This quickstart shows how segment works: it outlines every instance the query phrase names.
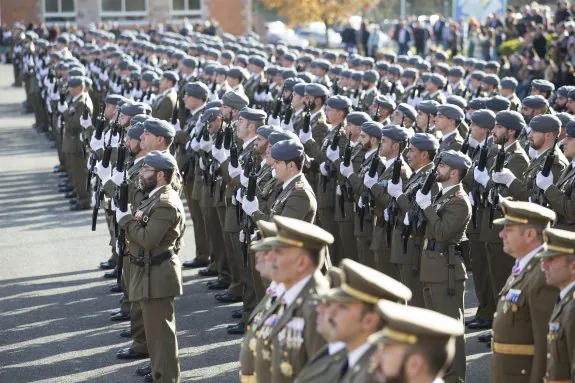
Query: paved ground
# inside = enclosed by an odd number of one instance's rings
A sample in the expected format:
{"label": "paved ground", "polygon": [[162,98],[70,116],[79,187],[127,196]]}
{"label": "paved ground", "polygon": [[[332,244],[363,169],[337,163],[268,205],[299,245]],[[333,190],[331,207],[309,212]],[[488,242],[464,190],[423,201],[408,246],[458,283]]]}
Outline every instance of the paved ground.
{"label": "paved ground", "polygon": [[[69,212],[67,201],[57,191],[58,179],[50,172],[57,159],[52,144],[32,128],[33,116],[20,114],[20,104],[24,99],[24,89],[11,88],[11,67],[0,66],[0,250],[0,377],[0,381],[15,383],[24,382],[117,382],[128,383],[142,381],[133,371],[144,362],[120,362],[115,357],[115,351],[128,345],[118,334],[127,324],[114,324],[108,320],[108,313],[118,307],[119,295],[108,294],[109,282],[95,266],[110,255],[103,216],[99,219],[97,232],[90,232],[90,212]],[[192,271],[185,270],[184,274],[184,294],[176,303],[178,336],[183,381],[222,382],[237,382],[239,338],[225,335],[225,326],[231,322],[230,316],[233,305],[216,305],[211,293],[204,288],[205,280]],[[477,383],[488,382],[489,350],[475,340],[476,334],[467,334],[468,382]],[[193,230],[186,230],[186,244],[182,258],[191,258],[194,253]],[[476,301],[470,282],[467,298],[467,315],[473,314]]]}

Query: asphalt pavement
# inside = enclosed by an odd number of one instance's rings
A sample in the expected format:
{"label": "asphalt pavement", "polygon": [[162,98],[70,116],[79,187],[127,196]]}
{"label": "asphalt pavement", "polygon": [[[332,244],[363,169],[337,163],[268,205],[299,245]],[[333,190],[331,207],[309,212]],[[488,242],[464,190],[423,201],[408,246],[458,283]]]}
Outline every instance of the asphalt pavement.
{"label": "asphalt pavement", "polygon": [[[130,383],[143,381],[133,371],[145,361],[122,362],[115,357],[116,351],[131,344],[119,336],[120,331],[128,327],[127,323],[109,322],[109,313],[119,308],[120,295],[107,292],[112,282],[103,278],[103,271],[96,269],[99,262],[108,259],[110,251],[104,217],[100,214],[96,232],[91,232],[91,211],[69,212],[67,199],[56,190],[60,179],[51,172],[57,162],[57,155],[52,142],[32,128],[33,114],[21,115],[21,104],[25,98],[24,88],[12,88],[12,66],[0,65],[0,382],[115,382]],[[198,276],[196,270],[183,270],[184,295],[175,301],[182,381],[220,382],[238,382],[239,337],[226,335],[225,327],[234,322],[230,312],[240,304],[226,305],[219,304],[205,286],[207,279]],[[489,381],[490,350],[483,344],[476,342],[477,332],[466,334],[468,362],[467,382],[484,383]],[[185,234],[186,247],[181,252],[182,260],[192,259],[195,253],[192,223],[190,219]],[[477,303],[470,278],[466,298],[466,315],[473,315]]]}

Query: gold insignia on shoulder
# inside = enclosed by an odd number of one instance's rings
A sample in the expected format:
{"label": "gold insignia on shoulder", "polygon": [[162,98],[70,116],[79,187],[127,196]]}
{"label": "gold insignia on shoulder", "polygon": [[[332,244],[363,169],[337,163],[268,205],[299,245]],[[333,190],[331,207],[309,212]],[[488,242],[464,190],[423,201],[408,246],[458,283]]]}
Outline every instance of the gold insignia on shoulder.
{"label": "gold insignia on shoulder", "polygon": [[280,367],[280,371],[283,376],[287,378],[291,378],[293,376],[294,370],[292,365],[288,362],[284,361],[285,362],[281,362]]}
{"label": "gold insignia on shoulder", "polygon": [[305,188],[305,183],[301,181],[299,181],[295,183],[295,190],[304,190]]}
{"label": "gold insignia on shoulder", "polygon": [[370,358],[368,369],[368,373],[372,373],[376,370],[377,366],[377,362],[375,358],[372,355]]}
{"label": "gold insignia on shoulder", "polygon": [[249,349],[255,357],[257,341],[255,338],[251,338],[249,342]]}
{"label": "gold insignia on shoulder", "polygon": [[262,349],[262,358],[265,360],[269,360],[267,361],[271,360],[271,354],[269,350],[264,349],[263,351]]}
{"label": "gold insignia on shoulder", "polygon": [[299,296],[296,300],[296,304],[301,305],[303,301],[304,300],[300,297]]}

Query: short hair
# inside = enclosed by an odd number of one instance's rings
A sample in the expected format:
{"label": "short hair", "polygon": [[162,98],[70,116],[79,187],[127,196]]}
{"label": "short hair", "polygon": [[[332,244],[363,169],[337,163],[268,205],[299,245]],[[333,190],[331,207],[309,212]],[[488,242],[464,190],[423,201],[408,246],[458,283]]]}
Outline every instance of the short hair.
{"label": "short hair", "polygon": [[427,150],[425,151],[429,154],[428,155],[430,162],[433,162],[437,155],[438,151],[437,149],[433,150]]}
{"label": "short hair", "polygon": [[415,354],[420,354],[427,362],[430,375],[434,377],[441,376],[449,367],[452,363],[455,351],[455,344],[453,337],[446,345],[433,343],[426,344],[422,343],[413,345],[408,347],[405,357],[406,361],[408,357]]}
{"label": "short hair", "polygon": [[174,137],[164,137],[164,141],[166,148],[170,148],[170,147],[174,141]]}
{"label": "short hair", "polygon": [[300,171],[302,170],[305,159],[305,155],[303,155],[293,159],[282,161],[285,162],[286,166],[291,162],[295,162],[293,163],[295,164],[297,169]]}

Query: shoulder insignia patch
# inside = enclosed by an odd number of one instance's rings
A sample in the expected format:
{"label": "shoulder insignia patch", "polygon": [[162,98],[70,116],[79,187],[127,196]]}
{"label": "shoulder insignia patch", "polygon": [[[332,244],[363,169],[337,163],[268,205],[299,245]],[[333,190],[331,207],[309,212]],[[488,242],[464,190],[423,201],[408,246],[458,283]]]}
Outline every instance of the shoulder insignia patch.
{"label": "shoulder insignia patch", "polygon": [[461,192],[457,192],[456,194],[455,192],[455,197],[459,198],[463,198],[465,195],[465,193]]}
{"label": "shoulder insignia patch", "polygon": [[305,188],[305,183],[301,181],[299,181],[295,183],[295,190],[304,190]]}

